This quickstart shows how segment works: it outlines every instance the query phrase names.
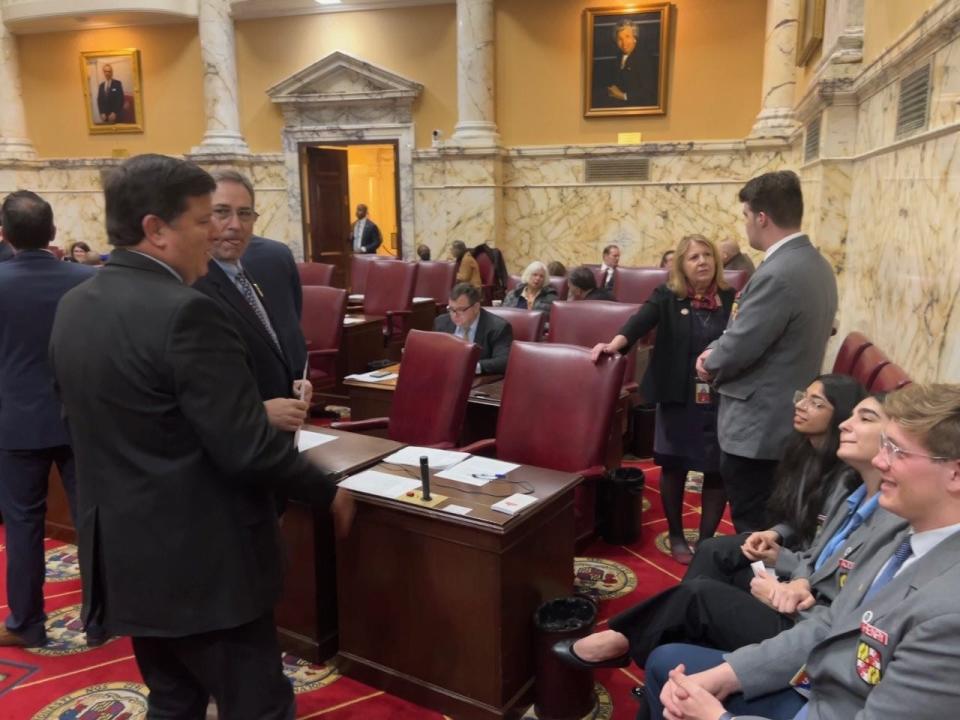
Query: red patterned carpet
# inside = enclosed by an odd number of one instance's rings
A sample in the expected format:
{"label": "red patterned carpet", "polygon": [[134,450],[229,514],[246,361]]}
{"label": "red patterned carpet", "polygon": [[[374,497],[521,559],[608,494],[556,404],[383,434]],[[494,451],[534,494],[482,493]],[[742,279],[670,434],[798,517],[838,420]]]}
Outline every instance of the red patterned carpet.
{"label": "red patterned carpet", "polygon": [[[87,649],[78,621],[80,585],[74,547],[48,540],[46,598],[49,644],[37,650],[0,648],[0,720],[139,720],[145,717],[145,691],[127,638],[117,638],[98,648]],[[666,532],[657,490],[658,470],[648,473],[646,497],[651,504],[644,515],[642,536],[631,546],[613,546],[596,540],[576,562],[577,585],[600,598],[600,627],[609,616],[679,581],[684,569],[657,548],[656,538]],[[286,655],[285,668],[297,692],[297,719],[320,718],[327,720],[439,720],[443,716],[341,676],[330,666],[316,666]],[[642,679],[636,668],[597,671],[599,704],[591,717],[606,720],[633,720],[636,706],[629,690]],[[6,554],[0,525],[0,618],[7,615],[5,576]],[[691,495],[686,520],[687,528],[698,526],[698,498]],[[724,520],[720,532],[731,533],[731,526]]]}

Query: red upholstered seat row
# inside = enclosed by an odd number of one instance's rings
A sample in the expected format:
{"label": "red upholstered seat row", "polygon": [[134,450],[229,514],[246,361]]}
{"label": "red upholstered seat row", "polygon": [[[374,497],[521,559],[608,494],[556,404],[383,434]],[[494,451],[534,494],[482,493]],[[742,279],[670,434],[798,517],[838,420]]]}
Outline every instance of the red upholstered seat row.
{"label": "red upholstered seat row", "polygon": [[909,375],[899,366],[894,363],[862,333],[852,332],[847,335],[838,351],[833,367],[833,372],[852,376],[871,392],[890,392],[911,383]]}

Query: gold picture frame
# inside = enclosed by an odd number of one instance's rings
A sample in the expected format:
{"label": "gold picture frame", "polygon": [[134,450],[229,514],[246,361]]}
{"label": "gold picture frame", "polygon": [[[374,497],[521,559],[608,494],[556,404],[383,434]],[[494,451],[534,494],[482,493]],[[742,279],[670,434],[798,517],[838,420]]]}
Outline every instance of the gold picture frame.
{"label": "gold picture frame", "polygon": [[806,65],[813,56],[822,43],[824,34],[825,12],[825,0],[801,0],[800,5],[796,65],[801,67]]}
{"label": "gold picture frame", "polygon": [[583,46],[584,68],[583,81],[584,117],[666,114],[668,58],[671,54],[670,35],[671,3],[664,3],[612,8],[588,8],[583,11]]}
{"label": "gold picture frame", "polygon": [[143,132],[143,116],[141,81],[140,51],[136,49],[122,49],[80,53],[80,65],[88,128],[90,134],[134,133]]}

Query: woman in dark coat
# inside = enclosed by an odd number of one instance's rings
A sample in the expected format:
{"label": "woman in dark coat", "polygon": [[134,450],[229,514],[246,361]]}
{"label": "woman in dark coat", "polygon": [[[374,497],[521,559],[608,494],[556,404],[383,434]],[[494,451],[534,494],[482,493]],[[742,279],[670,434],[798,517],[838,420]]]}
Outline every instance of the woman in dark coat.
{"label": "woman in dark coat", "polygon": [[593,350],[595,360],[603,354],[625,353],[641,338],[656,327],[657,334],[650,363],[642,384],[645,401],[657,404],[654,458],[662,468],[660,487],[663,507],[668,524],[671,553],[675,560],[688,565],[693,553],[685,540],[682,522],[684,487],[688,471],[702,471],[704,478],[701,500],[700,539],[712,538],[727,501],[719,473],[719,448],[716,429],[717,417],[716,397],[709,386],[696,378],[695,365],[699,353],[722,334],[727,324],[735,294],[725,283],[717,249],[713,242],[701,235],[688,235],[678,244],[666,284],[657,288],[650,298],[609,343],[596,345]]}

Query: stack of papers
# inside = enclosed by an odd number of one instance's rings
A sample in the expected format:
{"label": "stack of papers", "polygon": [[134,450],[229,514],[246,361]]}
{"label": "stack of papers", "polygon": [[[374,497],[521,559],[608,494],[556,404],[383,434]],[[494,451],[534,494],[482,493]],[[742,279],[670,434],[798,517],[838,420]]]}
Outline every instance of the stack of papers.
{"label": "stack of papers", "polygon": [[355,316],[345,316],[344,321],[344,326],[355,325],[364,322],[364,318]]}
{"label": "stack of papers", "polygon": [[420,481],[371,470],[368,470],[347,478],[339,483],[339,487],[372,495],[394,499],[398,498],[409,492],[420,488]]}
{"label": "stack of papers", "polygon": [[452,467],[470,457],[469,453],[415,446],[408,446],[385,458],[383,462],[411,466],[419,468],[421,456],[428,456],[428,465],[431,470],[440,470]]}
{"label": "stack of papers", "polygon": [[338,439],[336,435],[330,435],[317,432],[301,430],[298,434],[297,443],[299,452],[303,452],[319,445]]}
{"label": "stack of papers", "polygon": [[348,301],[352,303],[359,303],[363,302],[364,298],[364,294],[349,294],[348,297]]}
{"label": "stack of papers", "polygon": [[412,302],[426,302],[428,301],[435,302],[434,298],[430,297],[414,297]]}
{"label": "stack of papers", "polygon": [[510,472],[520,467],[520,465],[515,464],[478,456],[471,456],[470,458],[436,475],[438,477],[476,486],[482,486],[489,482],[503,478]]}
{"label": "stack of papers", "polygon": [[389,373],[385,375],[380,375],[381,371],[372,371],[366,373],[346,375],[344,379],[349,379],[361,382],[368,382],[373,383],[384,382],[397,379],[399,374],[395,373]]}

